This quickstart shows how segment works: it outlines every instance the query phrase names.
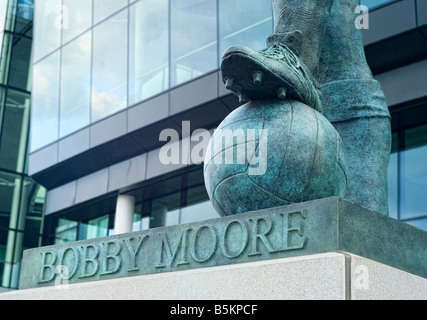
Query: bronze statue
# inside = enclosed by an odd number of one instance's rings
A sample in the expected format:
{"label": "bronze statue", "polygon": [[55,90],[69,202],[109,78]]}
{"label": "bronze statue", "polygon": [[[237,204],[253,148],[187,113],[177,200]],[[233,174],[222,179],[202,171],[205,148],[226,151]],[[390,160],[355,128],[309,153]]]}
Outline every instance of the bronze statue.
{"label": "bronze statue", "polygon": [[390,116],[381,86],[374,78],[366,60],[362,39],[362,31],[354,24],[360,13],[356,10],[360,4],[360,0],[272,0],[274,19],[274,34],[267,38],[267,49],[260,52],[241,46],[230,47],[224,54],[221,67],[225,86],[239,97],[241,102],[266,99],[297,100],[322,113],[334,126],[339,133],[344,143],[348,161],[348,181],[346,198],[388,216],[387,171],[391,145],[391,133]]}

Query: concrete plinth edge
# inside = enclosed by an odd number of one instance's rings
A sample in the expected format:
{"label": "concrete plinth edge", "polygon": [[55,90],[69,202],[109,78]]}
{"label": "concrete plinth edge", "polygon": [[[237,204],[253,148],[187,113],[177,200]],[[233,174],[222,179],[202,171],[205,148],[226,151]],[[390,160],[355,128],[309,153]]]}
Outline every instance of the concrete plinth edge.
{"label": "concrete plinth edge", "polygon": [[0,300],[130,300],[273,300],[362,300],[366,299],[389,300],[393,299],[418,300],[427,299],[427,279],[397,269],[362,257],[344,252],[330,252],[304,256],[215,267],[147,275],[68,285],[64,284],[52,287],[21,290],[0,294]]}

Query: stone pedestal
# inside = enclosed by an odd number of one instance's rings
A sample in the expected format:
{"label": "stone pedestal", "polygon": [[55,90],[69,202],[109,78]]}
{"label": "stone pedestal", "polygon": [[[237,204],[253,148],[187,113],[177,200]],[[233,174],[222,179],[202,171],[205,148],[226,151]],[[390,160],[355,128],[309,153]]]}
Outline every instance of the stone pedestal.
{"label": "stone pedestal", "polygon": [[0,300],[17,299],[77,300],[85,299],[102,300],[106,299],[179,300],[297,300],[326,300],[405,299],[427,299],[427,279],[388,266],[359,256],[342,252],[327,253],[234,265],[125,278],[44,288],[29,289],[0,294]]}
{"label": "stone pedestal", "polygon": [[0,295],[1,299],[224,299],[427,299],[427,232],[382,215],[340,198],[333,197],[320,200],[274,208],[189,224],[161,228],[29,250],[24,252],[20,282],[21,290]]}

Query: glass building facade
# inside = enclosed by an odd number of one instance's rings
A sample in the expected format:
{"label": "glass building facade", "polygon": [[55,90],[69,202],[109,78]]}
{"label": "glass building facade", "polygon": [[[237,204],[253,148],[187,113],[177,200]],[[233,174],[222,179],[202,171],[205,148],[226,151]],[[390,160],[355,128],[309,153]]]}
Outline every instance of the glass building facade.
{"label": "glass building facade", "polygon": [[[123,194],[135,197],[135,210],[133,216],[132,232],[165,226],[194,222],[219,217],[208,199],[203,180],[203,174],[199,167],[188,172],[154,182],[144,186],[137,186]],[[54,215],[47,220],[45,237],[48,244],[59,244],[65,242],[88,239],[113,235],[115,232],[114,228],[116,207],[116,197],[110,195],[101,200],[86,204],[58,215]]]}
{"label": "glass building facade", "polygon": [[[220,53],[232,44],[241,43],[261,50],[265,45],[265,37],[272,32],[272,13],[270,0],[200,1],[186,0],[104,1],[82,0],[46,0],[36,1],[35,36],[37,40],[34,47],[34,86],[31,143],[31,151],[35,151],[80,129],[169,89],[206,74],[218,68]],[[231,19],[230,14],[240,17]]]}
{"label": "glass building facade", "polygon": [[[34,47],[34,87],[31,142],[31,151],[35,151],[80,129],[169,89],[218,69],[222,52],[231,45],[242,44],[258,50],[265,48],[265,37],[272,33],[273,26],[271,0],[196,0],[160,0],[128,1],[124,0],[107,2],[90,0],[44,0],[36,3],[36,11],[35,36],[37,40]],[[365,4],[372,7],[389,2],[382,0],[365,0]]]}
{"label": "glass building facade", "polygon": [[[149,106],[140,113],[140,121],[154,123],[160,119],[157,114],[163,112],[174,115],[171,102],[187,101],[185,95],[176,94],[182,88],[190,87],[189,95],[203,95],[219,68],[221,54],[228,46],[240,44],[259,50],[265,47],[265,37],[273,32],[271,0],[35,0],[32,107],[31,116],[31,153],[39,159],[46,150],[46,161],[50,161],[49,155],[59,156],[61,146],[71,149],[90,142],[79,139],[90,131],[90,139],[94,139],[93,127],[105,127],[105,134],[118,129],[112,123],[127,111],[131,116],[140,104]],[[45,220],[43,245],[47,245],[110,235],[114,234],[117,199],[120,195],[132,196],[135,201],[132,231],[195,221],[217,217],[204,188],[202,166],[178,167],[158,175],[153,173],[158,168],[149,164],[156,157],[154,147],[144,141],[144,154],[132,153],[125,159],[109,162],[115,149],[119,150],[124,139],[113,143],[84,158],[105,161],[105,165],[86,172],[80,167],[90,167],[92,163],[80,161],[79,154],[74,154],[66,165],[60,161],[43,167],[40,171],[52,169],[51,177],[63,176],[63,182],[53,183],[48,193],[49,210]],[[427,109],[427,95],[393,103],[390,108],[393,118],[393,147],[389,170],[390,215],[427,231],[427,161],[427,116],[423,110]],[[395,3],[406,5],[413,0],[364,0],[363,3],[375,12]],[[206,115],[190,107],[188,112],[175,119],[200,118]],[[373,68],[375,74],[397,69],[396,62],[385,69]],[[136,120],[130,116],[121,122],[128,126]],[[403,61],[400,56],[399,67],[414,61]],[[414,62],[426,59],[427,55],[419,55]],[[87,148],[80,153],[87,155],[91,151]],[[175,123],[166,121],[164,129]],[[379,50],[390,50],[378,44]],[[137,168],[145,168],[142,174]],[[208,98],[206,106],[213,101]],[[123,129],[124,136],[130,132]],[[221,97],[222,101],[232,97]]]}
{"label": "glass building facade", "polygon": [[20,264],[23,250],[39,246],[42,238],[43,216],[44,201],[46,190],[28,176],[28,146],[30,109],[32,36],[33,16],[33,0],[2,0],[0,4],[0,125],[0,288],[18,289]]}

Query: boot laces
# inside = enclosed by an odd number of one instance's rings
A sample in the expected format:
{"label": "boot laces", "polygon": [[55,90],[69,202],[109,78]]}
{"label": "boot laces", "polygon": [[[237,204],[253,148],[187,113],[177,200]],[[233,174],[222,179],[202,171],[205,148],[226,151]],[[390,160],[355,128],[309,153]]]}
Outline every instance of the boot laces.
{"label": "boot laces", "polygon": [[299,59],[292,50],[287,47],[286,45],[279,42],[275,42],[274,44],[263,52],[263,55],[268,58],[276,59],[277,60],[284,60],[289,64],[293,65],[296,69],[300,67],[300,63]]}
{"label": "boot laces", "polygon": [[305,91],[307,95],[307,100],[314,102],[320,111],[321,106],[317,81],[311,76],[311,74],[301,62],[299,58],[289,47],[284,44],[279,42],[275,42],[274,44],[263,52],[262,53],[265,57],[283,61],[290,69],[294,71],[294,75],[298,78],[301,84],[305,87]]}

